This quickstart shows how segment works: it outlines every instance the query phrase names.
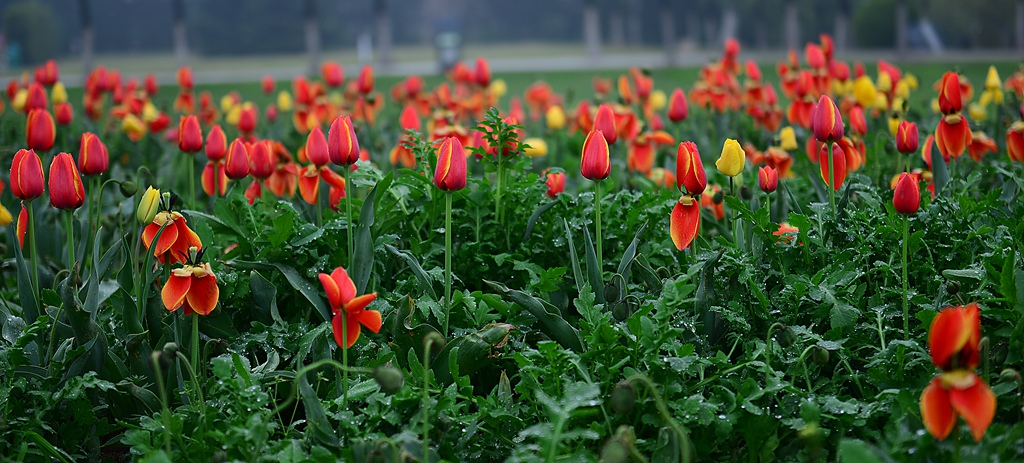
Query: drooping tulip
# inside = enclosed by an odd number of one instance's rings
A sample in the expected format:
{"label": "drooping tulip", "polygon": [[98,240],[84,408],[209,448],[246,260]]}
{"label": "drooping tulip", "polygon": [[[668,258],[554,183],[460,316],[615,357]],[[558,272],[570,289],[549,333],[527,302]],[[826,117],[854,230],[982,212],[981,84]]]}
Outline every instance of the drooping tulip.
{"label": "drooping tulip", "polygon": [[939,107],[942,114],[947,115],[962,111],[963,107],[960,79],[956,72],[949,71],[944,74],[941,80],[939,91],[938,100]]}
{"label": "drooping tulip", "polygon": [[12,194],[16,197],[24,201],[30,201],[42,195],[44,191],[45,183],[42,164],[41,160],[34,150],[30,149],[21,149],[15,155],[12,164],[10,174],[10,183]]}
{"label": "drooping tulip", "polygon": [[594,129],[589,133],[584,142],[582,150],[581,165],[581,174],[586,178],[597,181],[607,178],[610,174],[610,156],[609,147],[602,131],[598,129]]}
{"label": "drooping tulip", "polygon": [[360,325],[365,327],[375,333],[379,332],[382,326],[382,318],[379,311],[365,309],[376,297],[376,293],[365,294],[357,297],[354,283],[342,267],[338,267],[330,274],[320,273],[318,277],[325,291],[333,314],[332,323],[334,338],[339,346],[346,349],[351,348],[359,338],[361,330]]}
{"label": "drooping tulip", "polygon": [[194,313],[205,316],[210,314],[217,306],[219,299],[219,289],[216,277],[211,268],[209,263],[199,263],[203,252],[191,247],[188,259],[183,267],[173,269],[161,292],[161,297],[166,309],[172,312],[184,307],[184,315],[190,315]]}
{"label": "drooping tulip", "polygon": [[906,215],[911,215],[917,212],[919,208],[921,199],[920,187],[917,179],[910,173],[904,172],[900,174],[894,191],[893,204],[896,211],[901,214]]}
{"label": "drooping tulip", "polygon": [[70,154],[62,152],[53,158],[49,171],[48,186],[51,203],[54,207],[63,210],[76,209],[82,206],[85,200],[84,186],[74,160]]}
{"label": "drooping tulip", "polygon": [[707,186],[707,178],[697,146],[692,141],[685,141],[680,143],[677,150],[676,171],[676,176],[677,186],[684,188],[688,194],[695,196],[703,193]]}
{"label": "drooping tulip", "polygon": [[78,167],[83,175],[99,175],[105,172],[109,165],[109,157],[107,148],[96,134],[88,132],[82,133],[78,162]]}
{"label": "drooping tulip", "polygon": [[716,162],[716,166],[719,171],[725,175],[730,177],[734,177],[738,175],[742,172],[745,165],[745,152],[736,139],[727,139],[723,146],[720,157]]}
{"label": "drooping tulip", "polygon": [[939,122],[935,132],[935,142],[940,152],[945,157],[951,157],[956,158],[963,154],[965,150],[970,143],[972,138],[972,132],[966,119],[960,113],[953,113],[943,117]]}
{"label": "drooping tulip", "polygon": [[360,151],[357,137],[351,120],[349,116],[339,116],[333,122],[329,130],[327,145],[329,158],[333,164],[346,166],[351,165],[358,161]]}
{"label": "drooping tulip", "polygon": [[44,109],[34,109],[29,112],[26,122],[26,144],[29,149],[40,151],[46,151],[50,149],[54,146],[56,135],[56,131],[54,119],[48,110]]}
{"label": "drooping tulip", "polygon": [[446,191],[460,190],[466,186],[467,178],[467,172],[466,155],[462,144],[457,137],[448,137],[442,143],[437,152],[437,165],[434,177],[434,184],[440,189]]}

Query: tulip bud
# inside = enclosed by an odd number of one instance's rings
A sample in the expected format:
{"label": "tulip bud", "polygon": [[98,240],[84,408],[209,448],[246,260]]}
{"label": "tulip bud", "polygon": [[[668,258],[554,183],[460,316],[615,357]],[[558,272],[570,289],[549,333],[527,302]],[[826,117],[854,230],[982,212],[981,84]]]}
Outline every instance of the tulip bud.
{"label": "tulip bud", "polygon": [[382,391],[389,394],[395,393],[401,389],[404,381],[404,376],[402,372],[395,368],[390,366],[379,366],[373,370],[373,377]]}
{"label": "tulip bud", "polygon": [[248,150],[249,155],[248,158],[250,174],[257,179],[266,179],[274,172],[274,165],[272,159],[272,153],[273,149],[271,141],[260,141],[250,146]]}
{"label": "tulip bud", "polygon": [[10,174],[10,183],[12,194],[16,197],[24,201],[30,201],[42,195],[44,191],[44,175],[41,161],[35,151],[30,149],[21,149],[15,155],[12,164]]}
{"label": "tulip bud", "polygon": [[358,140],[350,116],[339,116],[332,122],[329,132],[327,145],[329,158],[331,162],[337,165],[347,166],[353,164],[358,161],[360,150]]}
{"label": "tulip bud", "polygon": [[1016,121],[1007,129],[1006,136],[1006,145],[1009,158],[1014,161],[1024,163],[1024,121]]}
{"label": "tulip bud", "polygon": [[321,72],[324,83],[331,87],[337,87],[341,85],[343,80],[343,71],[340,65],[334,62],[327,62],[322,64],[321,68]]}
{"label": "tulip bud", "polygon": [[54,109],[56,114],[56,124],[63,126],[68,126],[73,122],[74,114],[73,108],[70,104],[65,102],[56,104]]}
{"label": "tulip bud", "polygon": [[74,160],[70,154],[61,152],[52,161],[49,172],[48,186],[51,203],[55,208],[66,210],[79,208],[84,204],[85,196],[84,187]]}
{"label": "tulip bud", "polygon": [[424,337],[424,346],[429,350],[428,354],[432,356],[437,354],[446,346],[446,340],[441,334],[436,331],[432,331]]}
{"label": "tulip bud", "polygon": [[828,350],[819,346],[813,346],[811,351],[812,361],[819,365],[823,365],[828,363],[830,355]]}
{"label": "tulip bud", "polygon": [[680,88],[676,88],[672,93],[669,102],[668,117],[671,121],[676,122],[684,121],[688,116],[688,106],[685,94]]}
{"label": "tulip bud", "polygon": [[735,177],[741,173],[745,165],[745,153],[739,143],[734,139],[727,139],[723,147],[720,157],[716,162],[716,166],[720,172],[729,177]]}
{"label": "tulip bud", "polygon": [[119,189],[122,195],[126,198],[134,196],[138,190],[138,186],[134,182],[128,181],[122,181],[118,183]]}
{"label": "tulip bud", "polygon": [[896,135],[896,146],[898,151],[905,154],[916,152],[919,145],[919,137],[916,123],[910,122],[904,120],[899,124]]}
{"label": "tulip bud", "polygon": [[264,94],[269,95],[274,92],[275,82],[273,77],[269,75],[265,75],[262,79],[261,84],[261,89]]}
{"label": "tulip bud", "polygon": [[109,165],[109,157],[107,149],[97,135],[89,132],[82,133],[81,143],[78,161],[78,167],[83,175],[99,175],[105,172]]}
{"label": "tulip bud", "polygon": [[844,126],[842,118],[838,108],[833,100],[827,95],[822,95],[814,109],[812,115],[811,123],[813,132],[817,140],[824,143],[837,141],[843,137],[844,131]]}
{"label": "tulip bud", "polygon": [[947,280],[946,291],[948,295],[954,296],[960,292],[961,286],[960,281],[952,280]]}
{"label": "tulip bud", "polygon": [[838,144],[832,142],[832,166],[833,170],[832,175],[829,175],[829,169],[827,144],[822,144],[819,154],[820,171],[823,181],[837,191],[840,189],[847,175],[847,170],[845,154]]}
{"label": "tulip bud", "polygon": [[780,345],[784,348],[788,348],[796,342],[797,338],[792,328],[788,326],[783,325],[776,338]]}
{"label": "tulip bud", "polygon": [[283,90],[278,93],[276,105],[282,111],[292,111],[293,101],[291,94],[287,91]]}
{"label": "tulip bud", "polygon": [[626,445],[617,439],[610,439],[602,448],[599,461],[606,463],[628,463],[630,460],[630,452]]}
{"label": "tulip bud", "polygon": [[548,187],[547,195],[554,198],[560,193],[564,191],[565,183],[565,173],[561,172],[555,173],[546,173],[546,184]]}
{"label": "tulip bud", "polygon": [[900,176],[894,191],[893,204],[896,211],[901,214],[906,215],[910,215],[917,212],[919,208],[921,199],[920,187],[916,178],[911,174],[904,172]]}
{"label": "tulip bud", "polygon": [[197,118],[192,114],[187,116],[181,116],[179,124],[178,141],[179,149],[186,153],[195,153],[201,150],[203,146],[203,139],[200,126]]}
{"label": "tulip bud", "polygon": [[758,185],[761,190],[767,193],[774,192],[778,186],[778,172],[770,166],[759,167]]}
{"label": "tulip bud", "polygon": [[44,110],[48,105],[47,99],[48,100],[46,92],[43,86],[38,82],[33,82],[28,88],[27,98],[24,104],[24,109],[27,113],[37,109]]}
{"label": "tulip bud", "polygon": [[210,130],[206,139],[206,154],[209,161],[218,161],[225,158],[227,151],[227,144],[225,134],[219,125],[214,125]]}
{"label": "tulip bud", "polygon": [[466,186],[467,178],[467,172],[466,155],[463,146],[457,137],[448,137],[442,143],[437,153],[437,166],[435,171],[434,180],[435,185],[439,188],[446,191],[452,191],[461,189]]}
{"label": "tulip bud", "polygon": [[66,88],[62,82],[56,82],[53,87],[51,91],[51,100],[54,105],[65,103],[68,101],[68,96]]}
{"label": "tulip bud", "polygon": [[225,162],[225,172],[228,177],[232,179],[240,179],[246,177],[249,173],[248,151],[244,143],[241,139],[237,138],[231,144]]}
{"label": "tulip bud", "polygon": [[54,120],[50,112],[45,109],[34,109],[29,112],[26,122],[26,143],[29,149],[40,151],[46,151],[52,148],[56,137]]}
{"label": "tulip bud", "polygon": [[139,200],[139,207],[135,213],[135,217],[141,224],[146,225],[153,223],[153,218],[155,218],[157,213],[160,209],[160,190],[149,186],[142,195],[142,199]]}
{"label": "tulip bud", "polygon": [[691,141],[680,142],[677,152],[677,174],[676,176],[677,186],[683,187],[691,195],[699,195],[707,188],[707,178],[697,146]]}
{"label": "tulip bud", "polygon": [[961,89],[959,77],[955,72],[950,71],[945,73],[941,80],[938,98],[939,107],[942,114],[947,115],[961,111],[963,107]]}
{"label": "tulip bud", "polygon": [[633,412],[636,401],[636,390],[630,382],[624,381],[620,381],[614,388],[610,398],[610,405],[613,412],[620,415],[627,415]]}
{"label": "tulip bud", "polygon": [[482,87],[486,87],[490,84],[492,77],[491,71],[488,62],[482,57],[478,57],[476,61],[475,74],[475,82]]}
{"label": "tulip bud", "polygon": [[867,125],[865,116],[862,106],[856,105],[849,110],[851,133],[862,136],[867,133]]}
{"label": "tulip bud", "polygon": [[305,147],[305,153],[310,162],[318,167],[323,166],[330,162],[329,150],[326,138],[325,138],[319,125],[317,125],[308,133],[307,140]]}
{"label": "tulip bud", "polygon": [[583,144],[581,162],[581,172],[584,177],[595,181],[607,178],[610,174],[610,156],[609,147],[602,131],[598,129],[593,129],[588,135]]}
{"label": "tulip bud", "polygon": [[[223,162],[216,162],[211,161],[206,163],[201,178],[201,182],[203,190],[208,196],[214,196],[215,189],[219,191],[219,196],[224,196],[226,192],[226,186],[229,180],[225,172],[225,166]],[[215,165],[218,176],[215,181]]]}
{"label": "tulip bud", "polygon": [[746,185],[741,185],[738,190],[739,197],[744,200],[749,200],[753,198],[753,192],[751,188]]}
{"label": "tulip bud", "polygon": [[545,118],[547,127],[552,130],[559,130],[565,127],[566,117],[563,109],[559,106],[553,105],[546,111]]}
{"label": "tulip bud", "polygon": [[611,107],[607,104],[602,104],[599,107],[594,120],[594,129],[601,131],[604,138],[608,145],[614,145],[617,139],[616,124],[614,113]]}
{"label": "tulip bud", "polygon": [[375,82],[373,69],[372,66],[366,65],[361,70],[359,75],[358,75],[356,84],[358,92],[365,95],[370,93],[373,91]]}

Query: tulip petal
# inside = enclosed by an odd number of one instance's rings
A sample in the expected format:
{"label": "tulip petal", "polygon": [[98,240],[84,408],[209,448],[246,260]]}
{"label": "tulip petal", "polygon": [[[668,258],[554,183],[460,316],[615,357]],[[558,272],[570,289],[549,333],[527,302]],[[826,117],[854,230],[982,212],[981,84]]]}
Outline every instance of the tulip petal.
{"label": "tulip petal", "polygon": [[321,168],[320,173],[321,178],[331,187],[344,190],[346,187],[346,185],[344,177],[328,168],[324,167],[325,168]]}
{"label": "tulip petal", "polygon": [[958,308],[948,308],[940,312],[933,318],[929,332],[928,344],[933,363],[940,368],[947,368],[953,356],[961,351],[971,337],[971,330],[967,323],[966,313]]}
{"label": "tulip petal", "polygon": [[[346,269],[339,267],[332,272],[331,277],[338,286],[339,290],[341,305],[346,305],[350,303],[356,295],[356,290],[354,283],[348,275]],[[349,312],[354,309],[348,308]]]}
{"label": "tulip petal", "polygon": [[682,250],[688,247],[699,231],[700,225],[700,204],[695,200],[690,198],[690,204],[685,204],[682,200],[677,203],[672,211],[670,223],[670,232],[672,240],[678,250]]}
{"label": "tulip petal", "polygon": [[351,313],[362,311],[364,309],[376,298],[376,293],[372,293],[368,294],[365,294],[354,298],[346,304],[346,310]]}
{"label": "tulip petal", "polygon": [[163,302],[168,311],[172,311],[176,310],[182,306],[190,289],[192,282],[192,277],[176,275],[172,273],[163,288],[161,294]]}
{"label": "tulip petal", "polygon": [[939,440],[943,440],[949,435],[955,424],[957,418],[956,413],[950,403],[950,395],[948,391],[942,388],[941,379],[937,377],[923,390],[920,400],[920,408],[924,425],[930,434]]}
{"label": "tulip petal", "polygon": [[161,257],[171,248],[178,238],[178,228],[173,224],[168,224],[164,228],[155,247],[152,247],[152,243],[161,226],[151,223],[144,229],[142,237],[143,241],[147,248],[153,248],[153,254],[157,257]]}
{"label": "tulip petal", "polygon": [[188,305],[197,313],[204,316],[209,315],[216,306],[219,299],[219,289],[216,278],[212,273],[202,277],[196,276],[191,277],[191,286],[188,291],[187,298]]}
{"label": "tulip petal", "polygon": [[341,294],[338,285],[330,275],[323,273],[319,273],[318,277],[327,295],[330,306],[334,311],[338,311],[342,305],[341,300]]}
{"label": "tulip petal", "polygon": [[980,441],[994,417],[996,404],[996,397],[989,387],[982,379],[975,376],[974,384],[966,389],[960,389],[952,388],[949,392],[949,401],[954,411],[964,418],[969,427],[976,442]]}
{"label": "tulip petal", "polygon": [[[354,345],[358,338],[360,333],[359,323],[353,320],[345,320],[346,314],[343,310],[336,313],[332,319],[332,325],[334,337],[337,344],[342,347],[347,349]],[[343,331],[345,335],[347,339],[343,339]]]}
{"label": "tulip petal", "polygon": [[[300,175],[298,180],[300,193],[302,197],[307,203],[315,205],[318,202],[320,178],[313,166],[309,166]],[[308,175],[311,168],[312,170],[312,175]]]}
{"label": "tulip petal", "polygon": [[359,313],[358,318],[358,322],[374,333],[379,333],[382,326],[382,317],[379,311],[371,310],[364,310]]}

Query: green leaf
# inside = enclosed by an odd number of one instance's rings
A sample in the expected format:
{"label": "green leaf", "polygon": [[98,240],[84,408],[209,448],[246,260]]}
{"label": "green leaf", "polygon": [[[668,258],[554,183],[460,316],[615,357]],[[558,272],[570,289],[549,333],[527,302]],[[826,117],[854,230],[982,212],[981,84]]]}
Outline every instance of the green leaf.
{"label": "green leaf", "polygon": [[553,201],[548,202],[536,208],[527,223],[525,231],[522,240],[525,243],[529,238],[535,225],[540,218],[542,214],[550,209],[554,206],[560,203],[560,199],[556,197]]}
{"label": "green leaf", "polygon": [[950,178],[948,167],[940,151],[940,150],[932,148],[931,153],[931,161],[933,178],[936,196],[940,196],[949,182]]}
{"label": "green leaf", "polygon": [[640,227],[635,234],[633,239],[627,247],[619,264],[617,273],[623,276],[628,282],[632,265],[632,264],[637,254],[637,249],[641,235],[648,225],[646,221]]}
{"label": "green leaf", "polygon": [[408,253],[400,250],[388,244],[385,244],[385,248],[391,253],[405,261],[419,282],[421,287],[427,291],[434,300],[438,300],[432,284],[432,280],[428,274],[423,269],[417,259]]}
{"label": "green leaf", "polygon": [[595,293],[598,303],[605,303],[603,292],[604,284],[602,276],[602,270],[598,264],[594,243],[588,228],[584,224],[584,239],[587,267],[587,272],[590,285]]}
{"label": "green leaf", "polygon": [[1003,267],[1000,274],[1000,292],[1007,301],[1009,308],[1014,308],[1017,303],[1017,292],[1015,275],[1016,269],[1016,253],[1011,251],[1004,261]]}
{"label": "green leaf", "polygon": [[563,223],[566,234],[567,243],[569,248],[571,264],[577,289],[578,291],[582,289],[585,283],[583,279],[580,265],[572,234],[567,220],[563,219]]}
{"label": "green leaf", "polygon": [[358,294],[364,294],[371,274],[374,262],[374,244],[370,229],[374,223],[374,206],[378,185],[368,191],[360,212],[358,227],[355,229],[353,267],[350,272]]}
{"label": "green leaf", "polygon": [[558,313],[558,309],[543,301],[520,291],[510,289],[500,283],[484,280],[482,281],[498,292],[526,309],[540,322],[540,330],[551,339],[557,342],[565,348],[578,352],[583,352],[582,343],[578,331],[566,322]]}
{"label": "green leaf", "polygon": [[284,323],[280,315],[276,299],[277,291],[276,287],[256,270],[250,272],[249,286],[253,304],[256,309],[256,313],[264,320],[269,319],[276,323]]}
{"label": "green leaf", "polygon": [[[448,342],[430,366],[436,378],[440,383],[451,384],[454,380],[452,368],[456,369],[459,375],[471,375],[491,362],[493,351],[505,345],[509,334],[515,327],[508,324],[491,324],[478,331],[472,332]],[[449,353],[458,348],[456,356],[457,360],[456,365],[450,365]]]}
{"label": "green leaf", "polygon": [[234,261],[233,263],[236,267],[251,269],[262,269],[267,270],[275,268],[282,273],[291,286],[306,298],[320,314],[324,320],[329,322],[332,317],[329,309],[324,300],[320,297],[318,289],[307,280],[294,268],[280,263],[269,263],[242,261]]}
{"label": "green leaf", "polygon": [[328,419],[320,399],[308,382],[305,374],[299,376],[298,380],[299,392],[303,402],[308,428],[314,438],[323,444],[335,447],[339,445],[339,439]]}
{"label": "green leaf", "polygon": [[8,241],[15,252],[17,271],[17,282],[19,301],[21,305],[23,317],[26,323],[31,324],[39,317],[39,309],[36,302],[36,297],[33,287],[31,272],[23,255],[21,247],[17,245],[18,241],[15,232],[15,227],[7,227]]}
{"label": "green leaf", "polygon": [[[860,440],[852,439],[843,439],[840,443],[838,449],[838,461],[841,463],[883,463],[883,460],[878,457],[876,452],[870,448],[867,444]],[[940,157],[939,162],[942,162]]]}

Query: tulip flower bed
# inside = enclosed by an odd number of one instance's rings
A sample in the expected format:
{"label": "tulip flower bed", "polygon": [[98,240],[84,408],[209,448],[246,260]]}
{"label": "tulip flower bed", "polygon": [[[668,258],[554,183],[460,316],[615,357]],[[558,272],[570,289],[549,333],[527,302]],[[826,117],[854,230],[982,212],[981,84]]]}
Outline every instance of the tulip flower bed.
{"label": "tulip flower bed", "polygon": [[70,100],[53,63],[37,69],[34,80],[9,84],[0,129],[6,175],[0,220],[6,227],[0,294],[0,454],[15,461],[651,461],[1013,461],[1024,458],[1024,264],[1024,105],[1024,70],[1000,76],[994,66],[979,88],[953,71],[924,80],[881,60],[871,69],[833,56],[830,38],[779,64],[772,84],[733,42],[691,82],[658,82],[639,69],[581,84],[587,91],[560,93],[538,80],[521,95],[506,95],[484,60],[457,66],[433,89],[412,76],[381,92],[369,67],[347,81],[339,64],[326,63],[321,78],[262,83],[262,95],[197,90],[188,69],[179,70],[175,87],[128,79],[101,67],[90,74],[80,102]]}

